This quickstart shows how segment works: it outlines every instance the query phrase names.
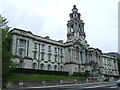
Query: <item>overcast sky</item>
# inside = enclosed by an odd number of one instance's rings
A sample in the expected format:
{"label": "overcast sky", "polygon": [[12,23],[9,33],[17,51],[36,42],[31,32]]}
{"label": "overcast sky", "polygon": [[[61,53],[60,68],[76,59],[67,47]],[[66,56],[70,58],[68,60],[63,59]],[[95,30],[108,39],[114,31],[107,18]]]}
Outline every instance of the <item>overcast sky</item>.
{"label": "overcast sky", "polygon": [[9,26],[13,28],[17,28],[25,30],[30,31],[34,34],[45,37],[46,36],[50,36],[51,39],[58,40],[64,40],[65,43],[67,39],[67,26],[66,26],[68,19],[74,4],[78,8],[78,12],[81,13],[81,18],[84,22],[85,24],[84,28],[86,35],[86,39],[90,47],[98,48],[102,50],[103,53],[110,52],[118,52],[118,1],[120,0],[0,0],[0,14],[5,17],[6,17],[9,22]]}

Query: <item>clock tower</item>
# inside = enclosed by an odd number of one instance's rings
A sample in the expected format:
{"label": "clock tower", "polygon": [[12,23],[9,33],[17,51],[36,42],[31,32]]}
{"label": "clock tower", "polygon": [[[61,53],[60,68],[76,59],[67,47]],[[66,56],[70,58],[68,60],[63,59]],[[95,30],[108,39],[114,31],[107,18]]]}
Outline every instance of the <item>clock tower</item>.
{"label": "clock tower", "polygon": [[84,27],[84,23],[82,19],[81,21],[81,15],[82,14],[78,13],[78,8],[77,10],[76,5],[74,5],[72,10],[72,14],[71,12],[69,16],[70,18],[70,19],[67,24],[67,42],[73,42],[77,40],[78,41],[86,40],[85,39]]}

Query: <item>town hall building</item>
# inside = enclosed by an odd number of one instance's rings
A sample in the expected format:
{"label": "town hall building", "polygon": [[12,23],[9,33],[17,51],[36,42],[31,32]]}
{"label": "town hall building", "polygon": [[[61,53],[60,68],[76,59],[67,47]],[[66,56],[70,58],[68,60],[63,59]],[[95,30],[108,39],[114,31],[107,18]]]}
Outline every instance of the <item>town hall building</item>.
{"label": "town hall building", "polygon": [[72,75],[74,71],[75,72],[85,72],[86,70],[91,72],[94,68],[95,69],[99,71],[99,74],[105,74],[118,76],[119,75],[118,70],[118,66],[117,59],[114,57],[103,54],[101,50],[97,48],[93,48],[87,43],[86,39],[86,35],[84,31],[84,23],[82,19],[81,20],[81,15],[76,7],[76,5],[74,5],[72,11],[73,12],[69,14],[70,19],[67,23],[67,40],[64,44],[63,40],[55,41],[57,40],[51,40],[49,36],[43,37],[36,35],[29,31],[24,30],[15,28],[14,29],[10,31],[12,35],[11,49],[14,56],[15,54],[15,59],[12,60],[15,61],[19,63],[19,68],[24,68],[42,70],[46,70],[61,71],[65,71],[69,72],[69,75]]}

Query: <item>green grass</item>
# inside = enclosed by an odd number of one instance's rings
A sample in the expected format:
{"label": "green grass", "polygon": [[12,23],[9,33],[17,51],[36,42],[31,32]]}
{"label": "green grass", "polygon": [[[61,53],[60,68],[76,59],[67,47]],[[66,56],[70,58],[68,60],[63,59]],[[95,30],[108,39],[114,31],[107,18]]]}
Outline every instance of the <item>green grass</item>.
{"label": "green grass", "polygon": [[47,80],[60,80],[63,79],[61,80],[66,79],[82,79],[79,77],[72,77],[62,76],[50,75],[36,74],[24,74],[12,73],[8,73],[7,75],[6,73],[5,80],[8,81],[34,81]]}

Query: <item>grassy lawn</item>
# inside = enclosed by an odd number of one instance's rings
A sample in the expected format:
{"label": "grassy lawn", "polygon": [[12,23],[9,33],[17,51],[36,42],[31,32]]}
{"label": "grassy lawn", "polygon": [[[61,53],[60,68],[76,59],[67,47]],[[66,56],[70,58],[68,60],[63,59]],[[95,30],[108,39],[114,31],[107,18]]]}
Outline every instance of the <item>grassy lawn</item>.
{"label": "grassy lawn", "polygon": [[68,79],[82,79],[79,77],[72,77],[62,76],[50,75],[36,74],[24,74],[12,73],[8,73],[8,75],[7,73],[5,77],[6,81],[20,81],[18,80],[25,81],[33,81],[46,80],[55,80]]}

